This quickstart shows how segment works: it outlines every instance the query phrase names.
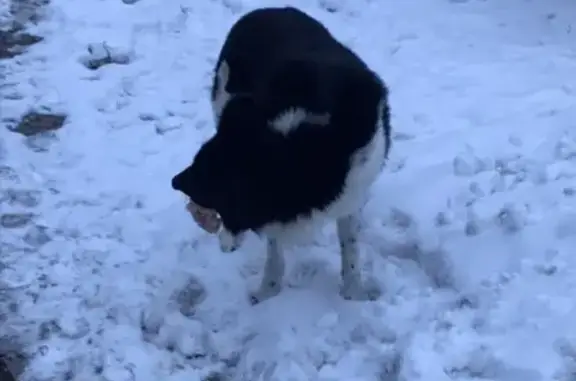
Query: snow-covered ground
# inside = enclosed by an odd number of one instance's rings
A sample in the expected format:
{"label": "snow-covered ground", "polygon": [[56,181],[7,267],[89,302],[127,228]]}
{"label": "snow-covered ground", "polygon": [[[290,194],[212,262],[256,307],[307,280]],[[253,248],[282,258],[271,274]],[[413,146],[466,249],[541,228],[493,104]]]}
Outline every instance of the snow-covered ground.
{"label": "snow-covered ground", "polygon": [[[199,231],[185,212],[182,198],[170,188],[170,178],[191,160],[199,144],[214,132],[208,98],[209,74],[228,27],[244,12],[259,5],[282,3],[262,0],[144,0],[130,5],[118,0],[53,0],[42,23],[31,29],[46,39],[21,56],[1,63],[0,112],[4,123],[33,109],[67,114],[66,125],[52,136],[26,138],[0,126],[0,253],[0,346],[18,346],[30,359],[22,380],[193,381],[197,380],[296,381],[499,380],[506,381],[573,380],[576,375],[576,80],[576,31],[571,29],[576,7],[568,1],[328,0],[289,1],[319,18],[381,73],[390,86],[395,144],[389,166],[376,185],[367,209],[363,252],[366,277],[382,290],[378,301],[349,303],[338,298],[339,264],[334,228],[329,226],[316,241],[291,253],[285,289],[280,296],[253,307],[248,304],[247,291],[256,286],[263,261],[263,244],[253,237],[240,253],[221,254],[214,239]],[[90,61],[109,56],[116,62],[90,71]]]}

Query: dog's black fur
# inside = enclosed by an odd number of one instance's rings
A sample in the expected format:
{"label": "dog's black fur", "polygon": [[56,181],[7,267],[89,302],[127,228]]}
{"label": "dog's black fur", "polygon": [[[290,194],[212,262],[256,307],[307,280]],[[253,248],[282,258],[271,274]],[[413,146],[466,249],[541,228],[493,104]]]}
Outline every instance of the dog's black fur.
{"label": "dog's black fur", "polygon": [[[355,159],[355,155],[368,147],[378,133],[383,135],[382,165],[390,147],[390,119],[387,88],[381,79],[353,52],[337,40],[319,21],[292,7],[264,8],[247,13],[234,24],[227,36],[216,65],[211,95],[217,127],[216,134],[201,147],[192,164],[174,177],[172,183],[173,188],[184,193],[200,206],[216,210],[220,214],[225,229],[234,236],[250,230],[266,234],[266,227],[289,225],[310,217],[314,211],[326,211],[343,195],[348,177],[354,165],[368,160],[368,156]],[[306,111],[306,117],[283,123],[274,120],[297,109]],[[363,204],[363,200],[357,201],[346,214],[354,214]],[[362,192],[371,185],[369,181],[365,184],[349,185],[363,188]],[[342,212],[336,212],[335,218],[345,217]]]}

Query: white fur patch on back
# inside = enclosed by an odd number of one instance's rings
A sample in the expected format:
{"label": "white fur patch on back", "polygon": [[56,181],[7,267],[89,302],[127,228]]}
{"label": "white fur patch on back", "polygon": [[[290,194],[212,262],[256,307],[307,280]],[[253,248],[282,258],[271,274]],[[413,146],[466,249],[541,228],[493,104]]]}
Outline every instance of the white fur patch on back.
{"label": "white fur patch on back", "polygon": [[330,116],[328,113],[318,114],[311,113],[300,107],[288,109],[279,114],[276,118],[269,122],[271,128],[285,135],[286,135],[298,128],[301,124],[305,122],[316,125],[325,126],[330,123]]}
{"label": "white fur patch on back", "polygon": [[214,97],[212,100],[212,106],[213,110],[214,118],[217,123],[219,120],[223,110],[226,105],[232,97],[232,95],[226,91],[227,84],[229,79],[230,72],[230,68],[227,62],[223,60],[220,65],[216,74],[217,80],[217,86]]}

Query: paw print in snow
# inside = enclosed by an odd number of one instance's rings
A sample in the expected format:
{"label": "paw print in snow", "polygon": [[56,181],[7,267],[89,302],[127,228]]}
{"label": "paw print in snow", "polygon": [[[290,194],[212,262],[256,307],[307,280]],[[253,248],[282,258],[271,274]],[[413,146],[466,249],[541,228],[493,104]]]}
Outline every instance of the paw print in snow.
{"label": "paw print in snow", "polygon": [[512,204],[505,204],[501,209],[495,217],[495,222],[497,226],[501,227],[504,232],[511,234],[519,232],[526,224],[526,218],[527,210],[525,211],[520,210],[519,208]]}
{"label": "paw print in snow", "polygon": [[474,152],[470,149],[463,153],[457,156],[453,160],[453,172],[455,176],[462,177],[471,177],[487,169],[487,164],[473,153]]}

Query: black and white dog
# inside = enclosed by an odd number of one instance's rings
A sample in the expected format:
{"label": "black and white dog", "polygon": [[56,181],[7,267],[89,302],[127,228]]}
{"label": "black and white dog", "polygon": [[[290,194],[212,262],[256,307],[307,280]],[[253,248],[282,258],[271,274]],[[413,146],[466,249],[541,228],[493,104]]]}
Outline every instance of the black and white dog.
{"label": "black and white dog", "polygon": [[215,68],[211,97],[217,128],[215,135],[201,146],[191,165],[173,177],[172,187],[188,196],[196,204],[215,211],[221,216],[223,227],[219,233],[220,248],[227,253],[240,247],[245,232],[252,231],[267,238],[267,259],[260,289],[251,296],[254,303],[278,294],[281,290],[285,264],[282,248],[292,234],[335,220],[341,249],[342,296],[347,299],[358,299],[362,290],[357,243],[361,210],[367,199],[369,189],[383,168],[390,148],[390,119],[387,88],[381,79],[353,52],[337,40],[320,22],[294,7],[259,8],[242,16],[229,31]]}

